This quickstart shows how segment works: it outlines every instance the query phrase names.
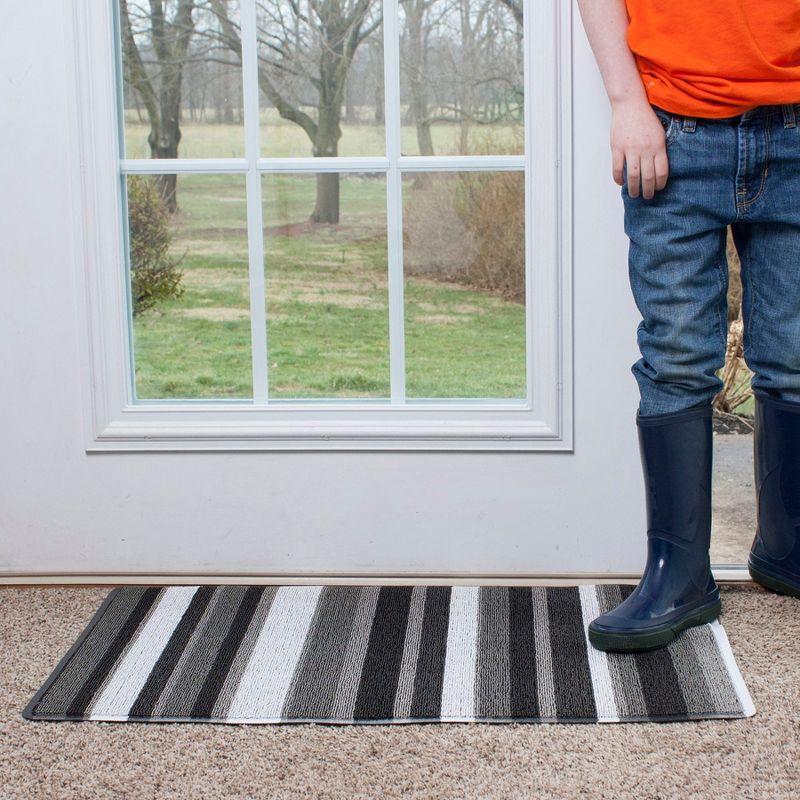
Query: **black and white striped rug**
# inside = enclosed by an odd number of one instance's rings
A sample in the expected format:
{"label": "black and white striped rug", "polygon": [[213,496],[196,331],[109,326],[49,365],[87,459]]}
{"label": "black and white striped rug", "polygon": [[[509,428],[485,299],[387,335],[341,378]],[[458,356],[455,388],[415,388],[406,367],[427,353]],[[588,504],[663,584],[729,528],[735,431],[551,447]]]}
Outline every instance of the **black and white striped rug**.
{"label": "black and white striped rug", "polygon": [[631,592],[631,587],[600,585],[569,588],[450,587],[220,586],[126,587],[112,591],[86,629],[22,713],[32,720],[205,721],[228,723],[277,723],[281,722],[374,723],[481,721],[574,722],[658,721],[751,716],[755,711],[721,626],[716,623],[687,631],[667,649],[636,655],[605,654],[590,647],[586,637],[587,622]]}

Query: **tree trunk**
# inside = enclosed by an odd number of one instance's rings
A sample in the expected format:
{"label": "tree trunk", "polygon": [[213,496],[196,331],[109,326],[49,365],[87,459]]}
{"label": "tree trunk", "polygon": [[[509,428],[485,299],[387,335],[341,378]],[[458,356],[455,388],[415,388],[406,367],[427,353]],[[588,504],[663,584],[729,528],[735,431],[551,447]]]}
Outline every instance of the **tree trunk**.
{"label": "tree trunk", "polygon": [[[152,128],[148,139],[150,146],[152,159],[178,158],[178,146],[181,134],[176,114],[171,120],[169,126],[162,124],[159,129]],[[158,176],[157,181],[160,193],[168,210],[171,214],[177,212],[177,174],[162,174]],[[167,126],[170,130],[166,131]]]}
{"label": "tree trunk", "polygon": [[376,78],[375,87],[375,109],[374,118],[376,123],[380,125],[384,124],[385,120],[385,101],[384,78],[384,51],[382,38],[378,38],[375,45]]}
{"label": "tree trunk", "polygon": [[[323,76],[329,75],[331,79],[325,84],[329,90],[328,96],[335,101],[319,106],[319,119],[313,147],[314,157],[334,157],[338,155],[338,142],[341,136],[340,118],[341,112],[341,104],[337,99],[337,87],[332,80],[336,64],[332,64],[334,68],[326,72],[324,64],[322,72]],[[339,173],[317,173],[315,206],[310,219],[316,223],[338,224],[340,216],[339,191]]]}
{"label": "tree trunk", "polygon": [[[352,79],[347,79],[345,87],[345,113],[344,117],[345,121],[351,124],[357,122],[357,116],[355,104],[354,93],[352,85]],[[348,78],[352,78],[351,74]]]}
{"label": "tree trunk", "polygon": [[311,220],[316,223],[338,224],[340,215],[340,182],[338,173],[316,173],[316,201],[314,210],[311,216]]}

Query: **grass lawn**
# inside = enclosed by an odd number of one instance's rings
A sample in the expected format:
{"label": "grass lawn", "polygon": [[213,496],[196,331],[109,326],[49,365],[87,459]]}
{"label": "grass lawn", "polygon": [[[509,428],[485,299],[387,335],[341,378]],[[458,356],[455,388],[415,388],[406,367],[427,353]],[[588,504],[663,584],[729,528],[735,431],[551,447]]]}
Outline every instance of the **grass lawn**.
{"label": "grass lawn", "polygon": [[[266,301],[270,397],[384,398],[389,392],[388,313],[385,203],[385,183],[382,176],[346,176],[341,180],[341,223],[337,226],[308,224],[316,180],[309,175],[268,175],[263,180]],[[138,398],[249,398],[252,394],[245,188],[243,176],[219,175],[179,176],[178,193],[180,209],[174,221],[174,252],[182,257],[184,295],[134,319],[134,350]],[[408,276],[405,281],[405,314],[407,393],[409,397],[522,397],[525,393],[525,307],[457,285]]]}

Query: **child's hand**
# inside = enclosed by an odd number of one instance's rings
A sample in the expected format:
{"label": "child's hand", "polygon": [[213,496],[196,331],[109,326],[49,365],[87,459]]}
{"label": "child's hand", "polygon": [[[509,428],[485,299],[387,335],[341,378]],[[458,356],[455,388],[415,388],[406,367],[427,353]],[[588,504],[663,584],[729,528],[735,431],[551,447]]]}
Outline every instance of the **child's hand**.
{"label": "child's hand", "polygon": [[656,191],[665,188],[669,170],[664,128],[649,103],[637,99],[617,102],[612,105],[611,143],[613,176],[616,183],[622,186],[624,181],[623,166],[626,165],[628,192],[631,197],[639,197],[640,185],[644,199],[652,199]]}

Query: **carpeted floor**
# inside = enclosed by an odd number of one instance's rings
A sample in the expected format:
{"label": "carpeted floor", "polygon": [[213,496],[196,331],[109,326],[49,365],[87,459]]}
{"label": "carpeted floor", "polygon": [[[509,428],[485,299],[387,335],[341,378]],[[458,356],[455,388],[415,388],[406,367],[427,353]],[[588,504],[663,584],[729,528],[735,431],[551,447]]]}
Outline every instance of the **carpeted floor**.
{"label": "carpeted floor", "polygon": [[106,588],[0,588],[0,799],[43,798],[226,798],[516,798],[526,797],[579,798],[797,798],[800,785],[800,602],[778,597],[753,587],[723,588],[724,624],[758,713],[747,721],[592,726],[544,725],[425,725],[334,728],[321,726],[263,727],[24,722],[19,713],[108,592]]}

